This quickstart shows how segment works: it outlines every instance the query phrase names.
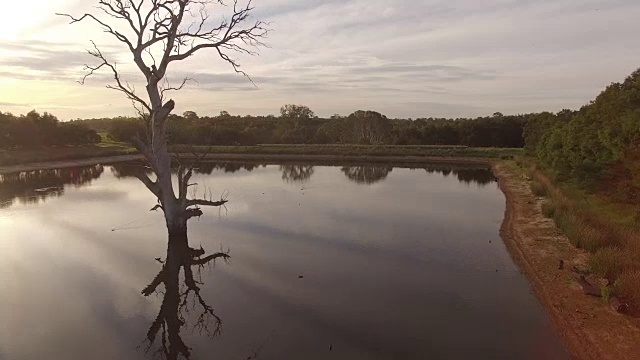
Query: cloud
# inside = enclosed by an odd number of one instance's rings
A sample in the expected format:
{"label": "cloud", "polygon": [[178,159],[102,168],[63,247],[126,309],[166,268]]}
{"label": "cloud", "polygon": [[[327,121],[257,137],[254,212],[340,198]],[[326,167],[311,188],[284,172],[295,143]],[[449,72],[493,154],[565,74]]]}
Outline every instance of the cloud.
{"label": "cloud", "polygon": [[[23,80],[64,80],[78,77],[85,64],[96,63],[96,59],[85,51],[75,50],[73,45],[69,43],[59,43],[36,40],[30,40],[22,43],[14,42],[0,41],[0,51],[12,55],[0,57],[0,66],[10,67],[16,70],[9,72],[0,72],[0,77],[5,77]],[[101,50],[107,58],[117,59],[119,55],[109,50]]]}
{"label": "cloud", "polygon": [[5,107],[20,107],[31,106],[28,104],[22,103],[4,102],[0,102],[0,106]]}
{"label": "cloud", "polygon": [[[255,83],[238,74],[214,52],[203,52],[172,68],[171,83],[175,85],[185,77],[197,79],[182,93],[173,93],[178,104],[203,114],[235,109],[241,113],[276,112],[283,103],[304,103],[322,116],[359,109],[375,108],[391,117],[468,116],[487,115],[496,111],[517,113],[579,107],[592,99],[609,83],[622,80],[638,67],[640,52],[635,35],[640,31],[640,2],[632,0],[489,0],[480,2],[476,0],[317,0],[301,1],[279,0],[254,0],[254,19],[269,21],[273,30],[267,41],[270,46],[255,57],[232,53]],[[52,28],[32,26],[29,35],[0,43],[0,79],[29,80],[35,88],[41,80],[71,84],[83,76],[82,66],[93,61],[84,51],[90,39],[95,39],[108,56],[118,62],[124,77],[142,90],[142,77],[131,64],[130,56],[123,47],[109,42],[89,31],[97,28],[89,23],[62,26],[63,21],[53,17],[45,19]],[[111,74],[105,71],[91,78],[78,101],[83,104],[101,104],[105,95],[96,88],[113,82]],[[56,11],[75,13],[90,9],[86,1],[66,0],[67,4]],[[55,43],[50,34],[64,30],[63,42]],[[121,108],[111,107],[102,111],[115,115]],[[114,94],[109,102],[120,99]],[[85,116],[105,116],[91,113]]]}

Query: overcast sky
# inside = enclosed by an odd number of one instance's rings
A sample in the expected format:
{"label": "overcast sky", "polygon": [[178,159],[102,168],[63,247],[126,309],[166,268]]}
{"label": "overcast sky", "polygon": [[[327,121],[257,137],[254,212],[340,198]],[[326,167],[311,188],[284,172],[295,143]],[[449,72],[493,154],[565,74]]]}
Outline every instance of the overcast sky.
{"label": "overcast sky", "polygon": [[[174,69],[173,76],[191,75],[198,80],[182,92],[172,94],[178,114],[187,110],[213,115],[225,110],[233,114],[277,114],[281,105],[291,103],[307,105],[319,115],[348,114],[358,109],[378,111],[390,117],[452,117],[489,115],[497,111],[510,114],[579,107],[591,100],[609,83],[621,81],[640,66],[640,0],[422,0],[253,0],[255,18],[271,22],[272,32],[267,41],[271,48],[261,49],[259,57],[238,57],[244,70],[252,76],[257,88],[210,52],[190,58],[187,63]],[[109,72],[96,76],[83,85],[77,83],[84,73],[82,65],[93,60],[84,53],[94,39],[134,84],[142,79],[130,66],[131,56],[90,22],[70,26],[64,18],[54,16],[55,11],[77,14],[90,10],[97,0],[25,0],[2,2],[0,16],[0,111],[21,114],[33,109],[52,112],[62,119],[133,115],[131,104],[121,94],[104,88],[109,82]]]}

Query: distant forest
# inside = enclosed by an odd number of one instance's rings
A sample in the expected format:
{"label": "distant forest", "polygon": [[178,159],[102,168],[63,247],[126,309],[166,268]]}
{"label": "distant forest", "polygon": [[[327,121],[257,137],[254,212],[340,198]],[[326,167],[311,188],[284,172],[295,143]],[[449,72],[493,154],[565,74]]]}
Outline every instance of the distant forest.
{"label": "distant forest", "polygon": [[[433,118],[407,119],[390,119],[376,111],[357,111],[348,116],[335,115],[328,119],[316,117],[312,110],[303,105],[284,105],[279,116],[248,116],[231,115],[224,111],[217,116],[199,116],[194,112],[188,111],[181,115],[172,115],[169,120],[170,142],[176,144],[216,145],[299,144],[437,145],[461,145],[475,147],[503,147],[516,148],[524,146],[523,129],[528,120],[537,115],[525,115],[507,116],[497,113],[492,116],[473,119],[437,119]],[[94,119],[77,121],[96,131],[109,133],[114,140],[127,141],[136,134],[145,135],[145,124],[135,118],[121,118]]]}
{"label": "distant forest", "polygon": [[45,112],[43,115],[31,110],[28,114],[20,116],[15,116],[9,113],[4,113],[0,112],[0,149],[28,149],[43,148],[55,146],[72,145],[81,145],[98,143],[102,140],[97,132],[85,124],[77,121],[69,122],[61,122],[53,115]]}

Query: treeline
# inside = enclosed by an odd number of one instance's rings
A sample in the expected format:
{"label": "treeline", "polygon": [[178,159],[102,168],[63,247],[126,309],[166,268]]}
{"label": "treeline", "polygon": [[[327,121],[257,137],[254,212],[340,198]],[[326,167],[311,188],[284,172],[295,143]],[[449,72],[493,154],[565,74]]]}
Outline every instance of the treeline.
{"label": "treeline", "polygon": [[637,70],[622,83],[614,83],[607,87],[596,99],[577,111],[564,110],[556,114],[543,113],[527,122],[524,133],[527,151],[538,158],[540,162],[551,170],[559,181],[573,181],[588,188],[605,190],[627,201],[636,202],[640,200],[640,70]]}
{"label": "treeline", "polygon": [[9,113],[4,113],[0,112],[0,149],[31,149],[55,146],[92,144],[101,142],[101,138],[95,130],[91,129],[85,124],[81,124],[77,121],[65,122],[60,122],[55,116],[48,113],[40,114],[34,111],[32,111],[25,115],[15,116]]}
{"label": "treeline", "polygon": [[[199,116],[190,110],[181,116],[171,115],[168,124],[170,140],[173,144],[218,145],[293,144],[329,144],[410,145],[457,145],[475,147],[519,148],[524,146],[523,129],[529,119],[539,116],[535,114],[508,116],[496,113],[492,116],[469,119],[420,118],[415,120],[409,119],[390,119],[376,111],[357,111],[347,116],[335,115],[327,119],[317,117],[310,108],[300,105],[286,105],[281,108],[280,116],[235,116],[223,111],[217,116]],[[135,135],[145,136],[146,132],[143,122],[135,118],[118,117],[110,119],[95,119],[80,121],[98,132],[107,132],[115,141],[129,141]]]}

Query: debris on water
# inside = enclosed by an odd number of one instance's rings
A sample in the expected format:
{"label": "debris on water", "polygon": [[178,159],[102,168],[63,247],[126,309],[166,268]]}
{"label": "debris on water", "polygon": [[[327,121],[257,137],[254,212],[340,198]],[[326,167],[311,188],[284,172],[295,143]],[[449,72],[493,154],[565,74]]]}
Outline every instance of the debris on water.
{"label": "debris on water", "polygon": [[45,187],[47,188],[43,188],[35,189],[34,192],[40,193],[44,193],[54,191],[58,191],[63,189],[63,187]]}
{"label": "debris on water", "polygon": [[332,351],[332,347],[333,349],[332,345],[332,343],[329,347],[329,351]]}
{"label": "debris on water", "polygon": [[298,278],[298,279],[302,279],[305,277],[303,275],[299,275]]}

